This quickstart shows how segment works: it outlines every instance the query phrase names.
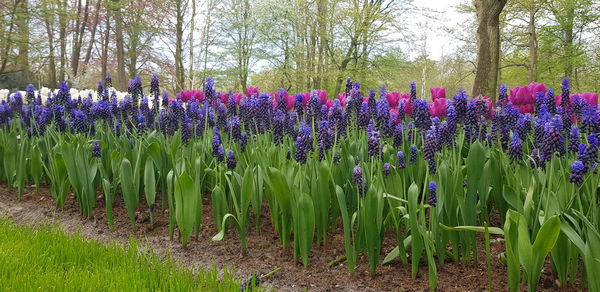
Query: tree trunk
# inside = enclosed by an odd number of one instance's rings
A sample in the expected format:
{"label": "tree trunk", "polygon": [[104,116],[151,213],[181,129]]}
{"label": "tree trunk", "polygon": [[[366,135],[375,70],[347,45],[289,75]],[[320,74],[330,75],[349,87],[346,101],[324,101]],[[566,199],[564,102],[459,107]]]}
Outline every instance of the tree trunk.
{"label": "tree trunk", "polygon": [[328,1],[324,0],[318,0],[318,19],[319,41],[317,71],[315,82],[315,87],[322,89],[324,86],[323,82],[325,66],[324,64],[325,60],[324,55],[324,51],[327,46],[327,25]]}
{"label": "tree trunk", "polygon": [[7,33],[6,34],[6,40],[2,45],[6,46],[4,47],[2,52],[1,57],[0,73],[3,73],[7,65],[9,52],[11,51],[12,37],[13,32],[15,24],[16,12],[17,12],[18,2],[15,2],[13,6],[12,10],[10,14],[10,22]]}
{"label": "tree trunk", "polygon": [[506,4],[507,0],[477,0],[475,3],[477,14],[477,42],[478,48],[476,73],[473,88],[473,97],[483,95],[491,98],[494,104],[497,98],[496,90],[498,74],[500,50],[500,41],[499,16]]}
{"label": "tree trunk", "polygon": [[125,70],[124,53],[123,27],[121,11],[121,7],[120,0],[112,0],[116,6],[114,9],[115,17],[115,27],[116,29],[115,34],[117,50],[117,70],[118,76],[117,89],[124,92],[127,88],[127,83]]}
{"label": "tree trunk", "polygon": [[529,20],[528,24],[529,44],[529,62],[527,76],[529,84],[537,78],[537,38],[535,26],[535,11],[534,7],[531,7]]}
{"label": "tree trunk", "polygon": [[[82,69],[83,73],[84,73],[87,68],[87,64],[88,64],[91,57],[91,53],[93,48],[93,45],[95,41],[95,37],[99,20],[99,13],[102,0],[98,0],[95,9],[95,13],[94,20],[91,33],[90,41],[87,48],[85,58],[84,65]],[[103,78],[107,75],[105,75],[101,77]]]}
{"label": "tree trunk", "polygon": [[76,32],[73,43],[72,53],[71,60],[71,69],[74,76],[77,76],[81,51],[82,44],[83,40],[83,36],[85,32],[85,27],[86,29],[89,13],[89,0],[86,0],[84,11],[83,19],[84,20],[80,21],[81,0],[80,0],[78,4],[77,24],[75,28]]}
{"label": "tree trunk", "polygon": [[190,48],[189,54],[190,52],[189,60],[190,58],[189,71],[189,76],[190,84],[189,88],[192,89],[194,88],[194,74],[193,70],[194,66],[194,32],[195,26],[196,4],[196,0],[191,0],[192,2],[192,13],[190,25],[190,32],[189,36]]}
{"label": "tree trunk", "polygon": [[182,58],[183,58],[182,54],[183,30],[183,9],[182,0],[175,0],[176,8],[176,39],[175,62],[175,71],[176,83],[175,88],[177,92],[183,89],[184,83],[184,70]]}
{"label": "tree trunk", "polygon": [[67,62],[66,57],[66,40],[67,18],[68,20],[67,11],[67,0],[60,0],[59,3],[59,11],[58,15],[59,19],[59,27],[60,49],[60,62],[59,79],[64,82],[65,76],[65,71],[67,66],[66,63]]}
{"label": "tree trunk", "polygon": [[[565,50],[566,56],[566,63],[564,69],[564,77],[571,79],[573,71],[573,56],[574,52],[573,45],[574,39],[573,26],[573,22],[571,17],[571,21],[567,23],[567,27],[563,27],[564,33],[564,43],[563,45]],[[569,14],[570,17],[573,14]]]}
{"label": "tree trunk", "polygon": [[29,71],[29,44],[30,38],[28,4],[29,0],[20,0],[16,15],[16,24],[18,31],[19,35],[18,46],[18,53],[16,61],[16,67],[18,70],[22,70],[26,80],[28,79]]}
{"label": "tree trunk", "polygon": [[105,23],[106,29],[103,42],[102,49],[101,65],[102,69],[102,78],[105,78],[107,76],[108,72],[107,63],[108,65],[108,48],[110,37],[110,9],[108,9],[110,3],[109,0],[106,0],[106,14]]}
{"label": "tree trunk", "polygon": [[44,16],[44,22],[48,36],[49,54],[48,83],[49,87],[53,89],[57,88],[56,71],[56,66],[54,52],[54,34],[52,25],[48,17],[53,17],[54,13],[49,13],[47,7],[44,5],[47,5],[42,3],[44,11],[43,10]]}

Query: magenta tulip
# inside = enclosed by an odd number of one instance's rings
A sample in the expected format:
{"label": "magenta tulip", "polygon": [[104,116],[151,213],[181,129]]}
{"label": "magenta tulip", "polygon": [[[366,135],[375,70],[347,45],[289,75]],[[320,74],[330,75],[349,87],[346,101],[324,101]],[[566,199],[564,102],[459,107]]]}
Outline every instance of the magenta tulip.
{"label": "magenta tulip", "polygon": [[446,108],[447,100],[444,98],[438,98],[433,101],[433,102],[428,104],[431,116],[434,117],[444,117],[446,114]]}
{"label": "magenta tulip", "polygon": [[395,108],[398,106],[400,98],[400,96],[399,92],[392,92],[386,94],[386,98],[391,108]]}
{"label": "magenta tulip", "polygon": [[445,99],[446,97],[446,92],[445,88],[430,88],[432,99],[432,101],[434,101],[441,98],[441,99]]}

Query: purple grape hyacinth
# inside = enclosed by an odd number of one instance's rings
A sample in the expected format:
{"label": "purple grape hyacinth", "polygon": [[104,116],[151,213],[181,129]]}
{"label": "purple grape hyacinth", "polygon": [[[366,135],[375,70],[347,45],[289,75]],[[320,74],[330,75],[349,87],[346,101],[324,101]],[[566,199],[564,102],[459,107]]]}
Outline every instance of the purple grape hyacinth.
{"label": "purple grape hyacinth", "polygon": [[234,152],[232,150],[228,150],[227,155],[227,161],[226,161],[228,169],[232,170],[235,169],[236,165],[236,161]]}
{"label": "purple grape hyacinth", "polygon": [[577,160],[571,165],[571,173],[569,177],[569,181],[577,185],[581,185],[583,182],[584,169],[584,165],[581,161]]}
{"label": "purple grape hyacinth", "polygon": [[98,140],[96,140],[93,142],[93,146],[92,155],[93,157],[100,158],[101,156],[101,148]]}
{"label": "purple grape hyacinth", "polygon": [[407,167],[406,166],[403,152],[402,151],[398,151],[397,154],[397,158],[398,164],[397,164],[399,169],[403,169]]}
{"label": "purple grape hyacinth", "polygon": [[382,171],[385,176],[388,176],[390,173],[390,164],[386,162],[386,163],[383,164],[383,169]]}
{"label": "purple grape hyacinth", "polygon": [[429,184],[429,195],[428,204],[434,207],[436,207],[437,203],[437,194],[436,196],[437,188],[436,183],[435,181],[431,181]]}
{"label": "purple grape hyacinth", "polygon": [[354,168],[353,173],[353,180],[357,185],[360,199],[361,198],[362,198],[364,194],[362,193],[364,192],[363,185],[363,181],[362,168],[358,165],[357,164]]}

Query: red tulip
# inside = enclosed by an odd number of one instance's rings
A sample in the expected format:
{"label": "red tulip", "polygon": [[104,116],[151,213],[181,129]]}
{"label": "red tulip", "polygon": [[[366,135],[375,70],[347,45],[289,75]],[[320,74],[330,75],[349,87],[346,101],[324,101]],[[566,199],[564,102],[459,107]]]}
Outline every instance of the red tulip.
{"label": "red tulip", "polygon": [[441,98],[445,100],[446,96],[445,88],[430,88],[432,99],[432,101],[434,101]]}

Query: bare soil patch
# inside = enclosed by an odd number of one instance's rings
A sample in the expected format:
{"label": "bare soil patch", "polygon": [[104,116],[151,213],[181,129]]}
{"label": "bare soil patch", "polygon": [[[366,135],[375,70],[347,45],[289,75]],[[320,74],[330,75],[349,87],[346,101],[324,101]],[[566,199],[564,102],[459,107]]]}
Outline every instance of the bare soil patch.
{"label": "bare soil patch", "polygon": [[[410,266],[397,261],[385,266],[379,266],[376,275],[370,275],[367,256],[359,255],[355,276],[351,277],[344,261],[330,268],[327,263],[344,254],[344,240],[341,225],[335,232],[328,234],[327,251],[315,246],[311,251],[308,268],[304,268],[300,263],[295,263],[290,252],[283,254],[277,234],[271,224],[266,204],[261,215],[261,233],[257,234],[253,214],[247,233],[249,251],[244,257],[240,255],[240,240],[233,226],[227,234],[224,242],[214,242],[210,239],[218,232],[214,222],[209,198],[205,198],[203,206],[203,224],[198,239],[192,239],[187,248],[183,248],[177,234],[173,240],[169,236],[168,211],[157,208],[154,225],[150,225],[149,210],[140,204],[136,212],[136,232],[132,233],[130,222],[121,197],[117,198],[113,208],[115,231],[110,231],[106,217],[104,199],[99,196],[91,220],[80,215],[78,203],[70,194],[63,209],[56,208],[48,186],[44,186],[37,192],[33,186],[27,187],[21,201],[17,200],[17,191],[0,185],[0,215],[12,217],[19,224],[37,224],[41,222],[55,221],[68,232],[81,231],[86,237],[106,241],[126,241],[132,236],[145,242],[159,254],[163,256],[170,252],[175,259],[190,267],[210,269],[214,263],[218,269],[224,265],[235,268],[234,274],[243,279],[249,278],[253,270],[258,274],[265,274],[278,267],[282,269],[264,280],[264,287],[285,291],[297,291],[307,289],[311,291],[427,291],[429,287],[427,265],[423,261],[416,279],[411,278]],[[478,263],[447,262],[437,270],[438,291],[488,291],[488,281],[483,238],[478,236]],[[504,251],[504,242],[492,242],[491,248],[492,291],[506,291],[507,274],[505,268],[498,259],[498,254]],[[538,290],[543,291],[561,291],[547,261]],[[385,237],[381,259],[395,247],[395,234],[390,230]]]}

